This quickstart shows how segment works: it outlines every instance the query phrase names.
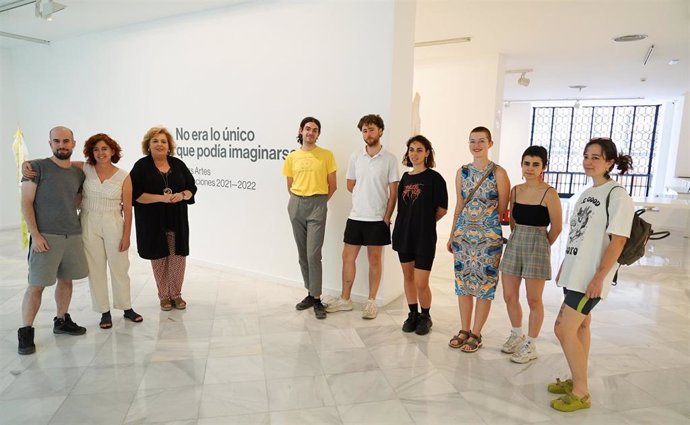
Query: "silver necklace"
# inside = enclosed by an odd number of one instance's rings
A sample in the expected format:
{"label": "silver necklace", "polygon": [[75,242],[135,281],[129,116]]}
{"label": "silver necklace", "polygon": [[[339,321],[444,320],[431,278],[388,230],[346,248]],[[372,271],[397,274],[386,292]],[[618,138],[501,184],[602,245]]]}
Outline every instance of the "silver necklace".
{"label": "silver necklace", "polygon": [[168,179],[169,170],[165,173],[159,170],[158,170],[163,179],[164,183],[164,185],[163,194],[168,195],[173,194],[172,190],[169,186]]}

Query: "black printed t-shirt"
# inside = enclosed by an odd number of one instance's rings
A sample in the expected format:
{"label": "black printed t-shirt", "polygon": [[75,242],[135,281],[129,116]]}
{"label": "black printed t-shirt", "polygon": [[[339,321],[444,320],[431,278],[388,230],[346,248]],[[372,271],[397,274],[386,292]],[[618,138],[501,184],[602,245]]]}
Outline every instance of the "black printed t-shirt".
{"label": "black printed t-shirt", "polygon": [[436,212],[438,207],[448,209],[448,195],[445,181],[441,175],[432,169],[428,169],[418,174],[412,175],[407,172],[403,174],[398,187],[397,214],[392,239],[393,250],[407,254],[414,254],[425,257],[434,257],[437,239],[436,226]]}

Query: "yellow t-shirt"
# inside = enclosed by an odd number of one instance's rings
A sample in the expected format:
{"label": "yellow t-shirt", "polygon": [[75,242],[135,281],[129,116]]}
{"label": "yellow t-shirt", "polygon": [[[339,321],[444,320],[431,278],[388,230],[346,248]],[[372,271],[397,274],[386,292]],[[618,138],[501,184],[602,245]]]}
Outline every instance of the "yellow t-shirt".
{"label": "yellow t-shirt", "polygon": [[293,194],[301,196],[324,195],[328,194],[328,186],[327,175],[337,170],[335,159],[331,151],[321,148],[317,146],[310,151],[306,151],[299,149],[292,152],[286,158],[283,169],[283,175],[293,178],[293,183],[290,190]]}

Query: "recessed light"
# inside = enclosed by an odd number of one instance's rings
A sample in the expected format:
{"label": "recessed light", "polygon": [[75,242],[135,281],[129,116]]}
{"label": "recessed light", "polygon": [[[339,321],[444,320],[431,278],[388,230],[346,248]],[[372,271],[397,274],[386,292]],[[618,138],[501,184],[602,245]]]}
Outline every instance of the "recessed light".
{"label": "recessed light", "polygon": [[679,63],[681,61],[678,59],[673,59],[668,62],[669,65],[675,65]]}
{"label": "recessed light", "polygon": [[645,34],[632,34],[630,35],[619,36],[614,38],[613,37],[613,41],[618,42],[626,42],[639,41],[647,38],[648,36]]}

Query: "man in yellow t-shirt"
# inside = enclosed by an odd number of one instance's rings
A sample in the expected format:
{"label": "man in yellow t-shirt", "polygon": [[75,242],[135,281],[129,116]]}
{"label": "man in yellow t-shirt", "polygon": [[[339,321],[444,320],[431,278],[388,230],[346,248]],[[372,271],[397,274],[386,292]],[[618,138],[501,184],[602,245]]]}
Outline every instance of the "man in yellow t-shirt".
{"label": "man in yellow t-shirt", "polygon": [[304,310],[313,307],[316,319],[326,319],[325,306],[321,303],[322,283],[322,275],[321,252],[324,240],[327,211],[327,202],[336,190],[336,163],[332,152],[316,145],[322,125],[316,118],[306,117],[301,121],[297,139],[302,147],[290,153],[284,162],[283,173],[287,178],[287,186],[290,196],[288,211],[299,256],[299,263],[305,286],[309,294],[295,306],[297,310]]}

